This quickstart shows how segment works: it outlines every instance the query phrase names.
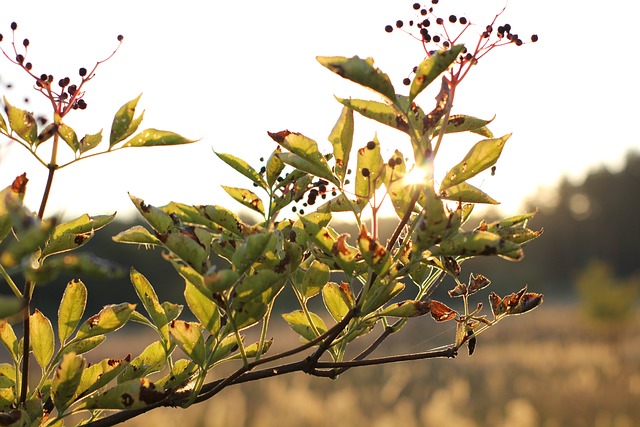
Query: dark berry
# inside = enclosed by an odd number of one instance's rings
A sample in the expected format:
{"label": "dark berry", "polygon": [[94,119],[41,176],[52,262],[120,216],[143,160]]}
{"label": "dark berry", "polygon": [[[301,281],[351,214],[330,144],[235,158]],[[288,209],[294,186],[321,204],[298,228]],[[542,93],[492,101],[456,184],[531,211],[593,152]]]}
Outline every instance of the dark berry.
{"label": "dark berry", "polygon": [[0,34],[0,43],[3,39],[3,36],[4,35]]}
{"label": "dark berry", "polygon": [[402,20],[398,20],[397,22],[396,20],[396,27],[398,28],[402,28],[404,24]]}
{"label": "dark berry", "polygon": [[450,43],[448,41],[444,41],[443,43],[443,47],[445,48],[449,48],[450,47]]}
{"label": "dark berry", "polygon": [[370,174],[370,172],[368,168],[363,168],[361,173],[362,173],[363,178],[364,177],[368,177]]}
{"label": "dark berry", "polygon": [[450,15],[449,18],[449,22],[453,23],[457,22],[457,17],[454,15]]}
{"label": "dark berry", "polygon": [[83,99],[79,99],[81,100],[78,100],[78,107],[82,110],[86,109],[87,108],[87,104]]}
{"label": "dark berry", "polygon": [[79,70],[79,75],[82,77],[86,76],[87,72],[87,69],[83,67],[82,66]]}
{"label": "dark berry", "polygon": [[404,78],[403,80],[403,84],[406,86],[410,85],[411,81],[409,78]]}
{"label": "dark berry", "polygon": [[47,80],[48,76],[45,74],[41,74],[40,76],[40,80],[44,81]]}
{"label": "dark berry", "polygon": [[428,27],[430,26],[430,22],[429,19],[424,19],[422,22],[422,26],[424,27]]}
{"label": "dark berry", "polygon": [[29,46],[29,40],[25,38],[23,41],[23,45],[25,48]]}
{"label": "dark berry", "polygon": [[121,42],[122,42],[124,37],[122,35],[118,35],[117,38],[118,41]]}
{"label": "dark berry", "polygon": [[296,212],[297,211],[297,207],[295,206],[292,207],[292,212]]}
{"label": "dark berry", "polygon": [[436,36],[432,36],[434,37],[432,38],[433,42],[437,43],[440,42],[440,37],[438,35],[434,35]]}
{"label": "dark berry", "polygon": [[439,0],[431,0],[431,3],[434,4],[438,4]]}
{"label": "dark berry", "polygon": [[75,85],[71,85],[67,88],[67,92],[71,95],[73,95],[75,94],[77,90],[77,86]]}
{"label": "dark berry", "polygon": [[367,149],[371,150],[375,149],[376,145],[377,144],[373,141],[369,141],[366,146],[367,148]]}
{"label": "dark berry", "polygon": [[531,36],[531,41],[533,42],[537,42],[539,38],[538,39],[538,35],[535,34]]}
{"label": "dark berry", "polygon": [[32,63],[28,62],[25,64],[25,68],[28,70],[31,70],[32,68]]}
{"label": "dark berry", "polygon": [[509,24],[505,24],[503,27],[505,32],[510,32],[511,30],[511,25]]}
{"label": "dark berry", "polygon": [[300,215],[304,215],[304,210],[300,209],[299,213]]}
{"label": "dark berry", "polygon": [[468,23],[467,18],[463,17],[460,17],[459,20],[460,24],[466,25]]}
{"label": "dark berry", "polygon": [[436,22],[438,25],[442,25],[444,21],[443,20],[442,18],[438,18],[437,17]]}
{"label": "dark berry", "polygon": [[518,38],[515,42],[517,46],[521,46],[523,43],[523,41],[522,40]]}
{"label": "dark berry", "polygon": [[413,9],[416,10],[420,9],[421,5],[418,3],[414,3],[413,5]]}
{"label": "dark berry", "polygon": [[391,25],[387,25],[385,26],[385,30],[387,33],[391,33],[393,31],[393,27]]}
{"label": "dark berry", "polygon": [[24,60],[24,56],[20,54],[19,53],[16,57],[16,62],[19,62],[17,63],[22,64]]}
{"label": "dark berry", "polygon": [[485,30],[490,33],[493,32],[493,27],[491,25],[487,25]]}
{"label": "dark berry", "polygon": [[16,31],[15,30],[17,29],[17,24],[16,22],[12,22],[10,26],[12,30]]}
{"label": "dark berry", "polygon": [[409,21],[409,26],[413,26],[414,25],[414,21],[412,20]]}
{"label": "dark berry", "polygon": [[426,9],[421,9],[420,13],[421,13],[422,16],[428,15],[426,14],[428,13]]}

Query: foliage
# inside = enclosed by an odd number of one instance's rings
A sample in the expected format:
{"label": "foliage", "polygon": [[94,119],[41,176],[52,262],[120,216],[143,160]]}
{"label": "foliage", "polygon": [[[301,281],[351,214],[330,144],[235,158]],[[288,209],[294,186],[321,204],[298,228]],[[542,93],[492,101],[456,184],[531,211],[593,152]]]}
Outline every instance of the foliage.
{"label": "foliage", "polygon": [[[495,137],[487,127],[490,121],[451,112],[456,89],[476,61],[502,42],[503,34],[493,41],[483,33],[474,52],[452,42],[430,52],[417,67],[407,95],[397,94],[389,76],[374,66],[372,58],[317,57],[320,64],[341,77],[371,89],[379,100],[337,99],[344,107],[329,136],[331,151],[301,133],[285,130],[268,133],[277,146],[260,172],[233,154],[217,153],[217,157],[252,183],[254,189],[222,186],[238,204],[254,211],[262,217],[257,223],[246,223],[230,208],[213,204],[191,205],[175,202],[156,207],[131,194],[131,200],[149,227],[135,226],[113,237],[117,242],[163,248],[164,257],[184,280],[186,306],[196,321],[179,318],[184,307],[159,299],[153,285],[134,267],[128,273],[140,303],[112,303],[83,321],[88,289],[80,280],[69,281],[54,322],[30,305],[37,284],[45,283],[61,271],[88,272],[109,276],[119,272],[103,260],[72,253],[114,219],[114,215],[87,215],[65,222],[43,215],[55,172],[85,158],[125,148],[181,144],[194,142],[172,132],[150,129],[138,131],[143,115],[135,116],[139,96],[121,106],[112,121],[107,148],[99,152],[101,132],[80,138],[64,121],[69,112],[86,108],[84,89],[102,60],[91,70],[79,69],[80,81],[76,86],[65,76],[56,89],[50,74],[35,75],[25,55],[12,44],[15,56],[5,55],[35,80],[37,90],[52,102],[53,123],[39,125],[34,115],[5,101],[6,118],[0,120],[1,134],[30,151],[50,172],[38,215],[32,214],[22,203],[27,184],[26,173],[2,191],[0,202],[0,238],[9,239],[0,256],[0,272],[16,297],[2,301],[1,340],[11,356],[11,362],[1,365],[0,414],[4,425],[61,425],[69,415],[80,414],[85,425],[112,425],[160,406],[188,406],[211,398],[228,386],[297,371],[332,379],[353,367],[439,357],[455,357],[464,344],[472,355],[479,335],[504,318],[532,310],[542,302],[542,294],[527,292],[527,287],[503,297],[490,293],[490,316],[481,313],[482,303],[470,308],[471,300],[491,283],[484,275],[471,273],[467,284],[458,279],[463,261],[480,256],[499,256],[513,261],[523,258],[522,246],[541,233],[527,228],[531,213],[473,226],[466,224],[474,204],[496,202],[468,181],[496,164],[511,134]],[[418,353],[370,357],[387,337],[403,328],[411,318],[427,315],[437,322],[455,321],[457,329],[450,345]],[[84,355],[130,321],[150,327],[158,337],[139,356],[121,359],[108,358],[90,365]],[[408,155],[397,150],[389,160],[382,159],[381,143],[375,135],[366,145],[354,141],[354,112],[404,133],[413,147]],[[286,286],[292,288],[300,307],[282,316],[303,343],[281,353],[267,356],[273,340],[268,339],[270,321],[279,295]],[[482,137],[436,186],[433,170],[444,136],[456,132],[469,132]],[[389,199],[397,216],[396,230],[386,242],[380,242],[378,223],[382,204]],[[462,302],[456,310],[430,296],[446,275],[457,283],[448,293]],[[336,212],[347,212],[359,231],[357,237],[335,231],[331,223]],[[440,88],[434,109],[424,110],[416,101],[430,84]],[[359,355],[348,353],[351,342],[378,329],[378,337]],[[285,213],[306,196],[306,207],[315,205],[318,197],[327,201],[315,208],[288,218]],[[230,375],[208,381],[208,374],[224,363],[237,367]],[[22,314],[24,335],[19,340],[10,321],[13,314]],[[75,159],[63,165],[56,161],[60,149],[71,149]],[[46,162],[37,151],[47,142],[52,143],[52,158]],[[326,312],[311,311],[311,300],[323,300]],[[41,370],[30,382],[30,354]],[[11,277],[19,271],[26,279],[22,291]],[[259,329],[257,342],[246,342],[249,328]],[[410,182],[406,177],[419,171],[422,179]],[[354,183],[349,184],[349,170],[355,171]]]}

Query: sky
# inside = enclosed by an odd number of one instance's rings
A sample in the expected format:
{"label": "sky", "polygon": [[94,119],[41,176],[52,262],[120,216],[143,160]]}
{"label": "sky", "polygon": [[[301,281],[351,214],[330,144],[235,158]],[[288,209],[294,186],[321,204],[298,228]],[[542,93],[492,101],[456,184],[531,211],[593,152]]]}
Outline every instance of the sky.
{"label": "sky", "polygon": [[[10,50],[10,22],[18,22],[17,40],[30,39],[28,58],[36,72],[77,78],[79,67],[89,68],[115,50],[119,33],[125,40],[115,56],[100,66],[86,88],[87,110],[73,112],[65,121],[81,135],[101,130],[108,135],[113,115],[121,105],[142,93],[137,111],[145,110],[142,128],[171,130],[198,142],[187,146],[127,149],[86,160],[57,172],[47,212],[67,215],[119,213],[125,218],[134,211],[127,192],[157,206],[173,201],[191,204],[219,204],[239,209],[219,185],[252,187],[215,156],[214,151],[233,154],[260,168],[259,157],[267,157],[276,146],[266,133],[289,129],[316,140],[324,152],[331,149],[327,138],[342,108],[333,96],[376,99],[375,94],[341,78],[322,67],[315,59],[316,55],[373,57],[377,66],[389,75],[398,93],[409,91],[401,82],[424,56],[421,44],[399,30],[387,35],[383,26],[415,17],[411,0],[328,0],[321,2],[296,0],[204,2],[191,1],[125,1],[93,2],[64,1],[3,1],[0,23],[4,50]],[[495,136],[513,132],[497,165],[495,177],[485,174],[474,183],[499,202],[507,215],[523,210],[522,200],[537,194],[539,204],[562,177],[578,182],[588,171],[603,165],[616,170],[629,150],[640,148],[635,127],[640,89],[632,64],[633,48],[638,45],[637,18],[640,7],[636,2],[579,0],[510,0],[441,0],[437,10],[445,17],[452,12],[478,23],[477,34],[493,15],[508,5],[498,23],[509,22],[523,39],[538,33],[539,42],[497,49],[482,60],[458,89],[452,112],[484,118],[496,117],[490,127]],[[23,148],[0,140],[0,188],[10,184],[14,177],[26,171],[29,179],[26,204],[34,210],[38,208],[47,173]],[[5,58],[0,58],[0,93],[14,105],[37,112],[46,112],[45,100],[32,89],[34,83]],[[403,135],[360,117],[356,120],[355,147],[364,146],[377,132],[384,154],[399,148],[408,154],[410,145]],[[445,140],[435,172],[442,174],[461,159],[480,137],[468,136]],[[425,110],[432,109],[435,93],[427,91],[417,98]]]}

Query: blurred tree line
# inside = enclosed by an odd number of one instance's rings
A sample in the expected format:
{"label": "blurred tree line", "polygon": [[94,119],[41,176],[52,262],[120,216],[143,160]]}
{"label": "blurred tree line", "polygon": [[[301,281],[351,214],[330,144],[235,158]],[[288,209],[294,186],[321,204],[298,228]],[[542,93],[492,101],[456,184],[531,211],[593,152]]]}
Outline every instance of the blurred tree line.
{"label": "blurred tree line", "polygon": [[[528,283],[546,294],[547,300],[573,297],[575,289],[572,283],[593,259],[605,263],[616,277],[630,277],[640,273],[638,262],[640,230],[634,218],[640,210],[640,198],[638,194],[640,182],[640,152],[631,152],[626,156],[624,168],[618,172],[611,172],[603,167],[589,173],[582,183],[573,184],[565,177],[555,189],[542,191],[531,198],[527,205],[526,212],[539,210],[530,223],[532,229],[544,228],[544,234],[525,248],[525,259],[518,264],[500,259],[485,258],[467,261],[463,265],[461,280],[465,281],[469,273],[481,273],[491,279],[494,292],[503,293]],[[132,265],[154,284],[161,300],[184,303],[183,291],[184,283],[168,262],[164,261],[160,250],[113,243],[110,237],[141,222],[118,220],[98,232],[83,249],[122,266],[126,272]],[[126,274],[117,280],[82,277],[89,290],[88,316],[101,308],[104,301],[131,302],[138,300]],[[49,292],[38,292],[36,304],[41,307],[47,316],[53,316],[65,285],[71,277],[60,277],[46,286]],[[476,227],[481,219],[492,220],[492,211],[488,210],[482,217],[477,215],[469,220],[467,227]],[[382,237],[390,235],[396,222],[394,218],[381,223]],[[443,293],[453,286],[453,282],[447,278],[437,293]],[[337,230],[357,235],[357,230],[342,229],[338,225]],[[2,293],[8,293],[7,287],[2,287]]]}

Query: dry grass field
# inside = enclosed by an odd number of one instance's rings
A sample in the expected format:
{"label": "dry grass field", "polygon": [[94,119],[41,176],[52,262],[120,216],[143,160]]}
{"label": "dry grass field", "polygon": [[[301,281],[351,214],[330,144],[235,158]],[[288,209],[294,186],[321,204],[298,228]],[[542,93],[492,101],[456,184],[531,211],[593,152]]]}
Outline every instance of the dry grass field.
{"label": "dry grass field", "polygon": [[[569,427],[576,426],[615,427],[640,426],[640,331],[638,319],[615,333],[592,325],[576,308],[546,304],[528,315],[506,320],[479,337],[476,352],[470,357],[464,352],[454,360],[431,360],[356,369],[347,372],[335,381],[296,374],[228,388],[212,400],[186,409],[160,409],[125,423],[127,427],[181,425],[185,427],[359,427],[416,427],[421,426],[490,427]],[[454,334],[424,317],[391,339],[386,351],[411,352],[422,351],[445,343]]]}

